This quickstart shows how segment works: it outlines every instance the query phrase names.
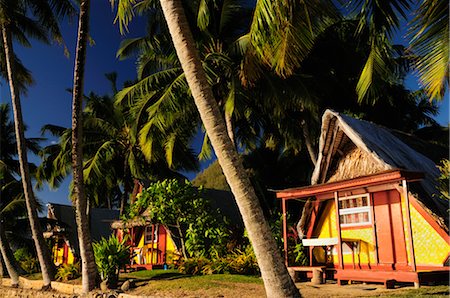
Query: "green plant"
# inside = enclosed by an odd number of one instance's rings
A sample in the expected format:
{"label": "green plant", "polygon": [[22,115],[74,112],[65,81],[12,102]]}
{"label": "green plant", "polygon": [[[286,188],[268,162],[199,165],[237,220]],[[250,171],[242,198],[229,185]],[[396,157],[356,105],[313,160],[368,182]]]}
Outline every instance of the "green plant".
{"label": "green plant", "polygon": [[21,248],[17,249],[14,253],[14,256],[16,260],[19,265],[25,272],[29,274],[36,273],[40,271],[40,268],[38,259],[31,254],[28,250],[28,249],[24,247],[25,248]]}
{"label": "green plant", "polygon": [[107,239],[103,238],[100,241],[93,243],[93,245],[95,260],[101,279],[108,282],[108,287],[113,288],[117,286],[119,271],[124,266],[129,263],[131,255],[130,252],[130,246],[126,245],[127,237],[120,241],[115,236],[111,236]]}
{"label": "green plant", "polygon": [[200,275],[204,274],[204,268],[211,263],[211,261],[201,256],[202,257],[197,257],[185,259],[181,260],[178,268],[179,272],[192,275]]}
{"label": "green plant", "polygon": [[210,260],[203,257],[196,257],[187,259],[182,261],[179,270],[180,272],[193,275],[227,274],[257,275],[260,273],[257,261],[251,245],[247,245],[244,250],[237,249],[222,258],[218,256]]}
{"label": "green plant", "polygon": [[71,280],[76,279],[81,276],[80,265],[79,263],[76,263],[72,264],[64,264],[59,267],[56,274],[55,278],[59,281],[67,281]]}
{"label": "green plant", "polygon": [[443,159],[437,166],[440,172],[440,175],[437,180],[438,180],[438,186],[440,194],[439,197],[443,199],[450,200],[449,189],[450,168],[450,160],[446,159]]}
{"label": "green plant", "polygon": [[300,242],[296,244],[293,250],[293,252],[295,256],[295,262],[299,264],[300,265],[307,265],[309,260],[308,259],[305,249],[302,243]]}

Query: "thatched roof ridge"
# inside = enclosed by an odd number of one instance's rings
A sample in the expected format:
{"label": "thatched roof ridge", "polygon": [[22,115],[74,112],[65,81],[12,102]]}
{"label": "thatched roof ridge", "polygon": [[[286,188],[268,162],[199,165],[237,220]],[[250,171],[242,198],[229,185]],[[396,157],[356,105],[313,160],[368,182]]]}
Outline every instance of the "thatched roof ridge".
{"label": "thatched roof ridge", "polygon": [[328,169],[330,162],[337,153],[339,146],[343,139],[347,138],[359,148],[372,157],[375,161],[379,163],[380,169],[388,170],[395,169],[402,169],[415,172],[422,172],[425,176],[420,185],[426,193],[426,197],[419,198],[428,208],[441,215],[446,213],[448,207],[448,203],[439,198],[436,186],[436,180],[439,175],[439,171],[434,162],[427,157],[411,148],[391,133],[388,129],[367,121],[355,119],[331,110],[326,110],[322,119],[322,130],[319,142],[319,151],[318,160],[311,179],[311,184],[324,183],[327,176]]}

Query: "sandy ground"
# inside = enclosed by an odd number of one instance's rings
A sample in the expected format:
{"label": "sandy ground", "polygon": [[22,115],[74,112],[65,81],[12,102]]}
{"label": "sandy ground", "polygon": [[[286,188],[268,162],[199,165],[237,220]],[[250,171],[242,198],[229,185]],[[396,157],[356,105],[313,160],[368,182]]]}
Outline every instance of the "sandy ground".
{"label": "sandy ground", "polygon": [[[232,283],[216,282],[221,284],[212,285],[208,288],[186,291],[188,290],[177,289],[176,284],[170,289],[160,289],[158,285],[150,283],[135,289],[129,294],[140,295],[155,298],[165,297],[170,298],[188,297],[191,298],[198,297],[237,298],[241,297],[246,298],[256,298],[265,297],[264,289],[262,284]],[[388,296],[401,296],[405,297],[412,296],[407,293],[415,288],[411,287],[398,287],[395,289],[385,289],[383,285],[379,284],[356,284],[339,286],[335,283],[330,283],[318,285],[313,285],[309,282],[296,283],[303,297],[353,297]],[[441,297],[449,297],[448,292],[444,290],[439,293]]]}

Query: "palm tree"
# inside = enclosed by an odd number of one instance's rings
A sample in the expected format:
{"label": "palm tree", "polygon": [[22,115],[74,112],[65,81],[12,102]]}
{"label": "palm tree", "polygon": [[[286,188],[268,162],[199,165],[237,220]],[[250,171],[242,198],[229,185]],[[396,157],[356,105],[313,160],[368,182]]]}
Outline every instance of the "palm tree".
{"label": "palm tree", "polygon": [[[5,228],[5,224],[13,221],[13,217],[19,216],[24,214],[24,201],[21,196],[22,192],[20,188],[20,182],[13,177],[19,173],[19,168],[17,160],[15,160],[17,153],[14,131],[14,126],[9,117],[10,110],[8,104],[0,104],[0,142],[2,149],[0,152],[0,254],[7,271],[11,279],[12,287],[17,287],[19,282],[19,274],[21,271],[15,260],[10,247],[9,242],[6,238]],[[28,145],[36,145],[33,142]]]}
{"label": "palm tree", "polygon": [[266,289],[266,294],[270,297],[298,297],[299,293],[288,273],[277,250],[275,241],[271,235],[270,229],[265,219],[257,197],[241,163],[237,152],[227,133],[227,129],[207,79],[196,49],[194,40],[188,25],[181,1],[166,1],[162,0],[161,6],[179,59],[201,118],[221,166],[237,202],[256,255]]}
{"label": "palm tree", "polygon": [[[33,192],[27,158],[23,119],[22,115],[19,90],[20,84],[16,83],[19,77],[16,69],[12,39],[12,36],[18,37],[17,40],[26,46],[30,45],[26,35],[31,36],[45,42],[49,42],[48,35],[60,42],[62,41],[61,35],[57,21],[57,17],[62,17],[71,12],[72,7],[69,1],[38,1],[30,0],[28,1],[6,1],[1,3],[0,8],[0,25],[2,33],[3,48],[4,52],[9,85],[12,102],[17,142],[17,150],[19,159],[21,176],[31,229],[41,267],[44,283],[44,288],[50,288],[50,283],[54,276],[55,270],[48,247],[47,247],[43,237],[42,230],[38,221],[37,207],[37,203]],[[28,17],[29,13],[37,18],[35,20]]]}
{"label": "palm tree", "polygon": [[95,263],[91,237],[89,227],[89,220],[87,214],[87,210],[88,206],[85,194],[83,174],[83,154],[82,139],[83,135],[82,116],[84,73],[89,26],[89,12],[90,0],[81,0],[80,5],[76,53],[74,71],[73,95],[72,106],[72,156],[73,178],[73,196],[80,250],[82,273],[82,291],[86,293],[95,288],[96,284],[97,269]]}
{"label": "palm tree", "polygon": [[410,27],[411,45],[412,50],[418,55],[416,67],[423,85],[430,99],[442,99],[448,86],[449,74],[449,5],[444,1],[437,1],[423,0],[418,9]]}
{"label": "palm tree", "polygon": [[[171,166],[167,163],[164,148],[166,136],[160,134],[153,137],[157,141],[152,145],[153,149],[152,159],[148,160],[144,156],[138,143],[137,128],[134,113],[125,105],[115,104],[112,98],[107,95],[101,96],[91,93],[85,97],[85,107],[83,111],[83,137],[84,181],[87,198],[91,207],[95,206],[120,207],[122,214],[127,202],[130,191],[134,184],[135,179],[146,180],[155,180],[182,177],[174,171],[194,171],[198,169],[198,162],[189,147],[187,142],[182,142],[182,138],[177,138],[173,146],[174,152]],[[38,169],[38,180],[47,181],[51,187],[57,187],[60,181],[67,176],[70,172],[71,129],[51,125],[47,125],[42,128],[43,133],[48,132],[59,138],[59,143],[46,146],[40,154],[43,159],[43,163]],[[116,74],[106,74],[107,78],[112,81],[113,91],[118,92],[115,82]],[[173,130],[172,127],[166,127],[165,131]],[[185,140],[191,140],[187,136]],[[181,135],[182,131],[176,134]]]}

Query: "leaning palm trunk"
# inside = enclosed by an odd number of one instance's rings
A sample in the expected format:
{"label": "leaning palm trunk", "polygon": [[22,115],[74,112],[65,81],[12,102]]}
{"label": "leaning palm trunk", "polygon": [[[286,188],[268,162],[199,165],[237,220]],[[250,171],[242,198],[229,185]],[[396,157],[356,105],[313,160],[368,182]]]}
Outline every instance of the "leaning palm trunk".
{"label": "leaning palm trunk", "polygon": [[88,207],[84,188],[83,173],[83,161],[82,146],[81,142],[82,138],[82,100],[84,80],[84,71],[86,56],[86,51],[88,34],[89,12],[89,0],[84,0],[80,2],[80,10],[77,41],[77,46],[74,70],[73,102],[72,111],[72,155],[73,177],[73,194],[76,216],[77,229],[79,241],[82,271],[82,291],[86,293],[95,288],[97,273],[89,228]]}
{"label": "leaning palm trunk", "polygon": [[11,280],[11,286],[14,287],[18,287],[19,281],[19,276],[18,267],[11,250],[8,242],[6,238],[5,232],[3,226],[2,220],[0,218],[0,250],[3,263],[2,265],[1,263],[2,271],[3,269],[3,265],[4,264]]}
{"label": "leaning palm trunk", "polygon": [[270,229],[265,219],[254,190],[241,163],[237,152],[227,134],[227,130],[223,119],[206,78],[186,17],[180,0],[160,0],[161,4],[176,51],[184,72],[198,110],[206,130],[228,183],[234,195],[254,250],[264,282],[267,297],[296,297],[300,296],[299,292],[289,275],[281,257]]}
{"label": "leaning palm trunk", "polygon": [[16,84],[14,73],[13,56],[13,46],[11,38],[11,34],[8,29],[6,24],[2,24],[1,28],[6,61],[7,72],[12,102],[15,126],[15,131],[17,143],[17,149],[20,167],[20,171],[21,177],[30,225],[41,269],[45,289],[51,287],[51,281],[54,277],[55,273],[55,269],[49,249],[44,239],[41,226],[38,219],[37,208],[37,203],[33,192],[28,165],[26,144],[24,134],[24,127],[20,99]]}

